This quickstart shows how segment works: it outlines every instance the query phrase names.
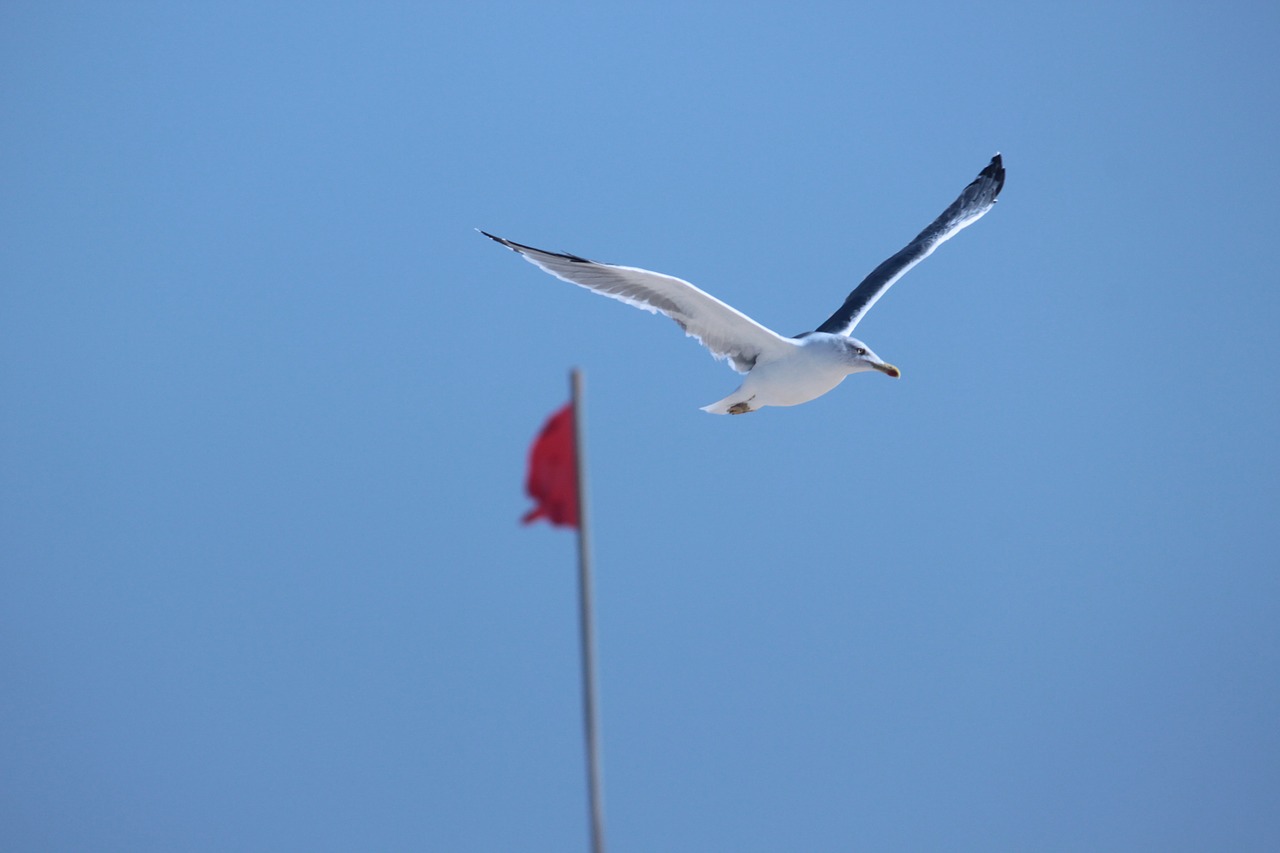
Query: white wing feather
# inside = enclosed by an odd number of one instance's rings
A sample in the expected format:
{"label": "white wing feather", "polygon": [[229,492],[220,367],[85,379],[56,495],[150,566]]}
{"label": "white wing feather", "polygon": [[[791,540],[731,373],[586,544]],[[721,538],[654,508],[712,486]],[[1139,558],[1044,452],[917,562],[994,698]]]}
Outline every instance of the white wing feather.
{"label": "white wing feather", "polygon": [[513,250],[538,267],[556,277],[653,313],[660,313],[674,320],[688,335],[697,339],[717,358],[728,359],[735,370],[742,373],[749,371],[762,356],[780,357],[793,350],[797,342],[782,336],[684,280],[663,274],[637,268],[600,263],[573,255],[549,252],[520,244],[480,231],[486,236]]}

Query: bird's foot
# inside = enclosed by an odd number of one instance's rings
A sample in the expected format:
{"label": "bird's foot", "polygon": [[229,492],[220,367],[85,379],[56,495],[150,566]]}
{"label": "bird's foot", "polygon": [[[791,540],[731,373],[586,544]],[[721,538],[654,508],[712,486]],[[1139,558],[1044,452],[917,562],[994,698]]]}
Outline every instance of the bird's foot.
{"label": "bird's foot", "polygon": [[753,411],[750,405],[750,398],[749,400],[733,404],[728,409],[728,413],[731,415],[736,415],[745,414]]}

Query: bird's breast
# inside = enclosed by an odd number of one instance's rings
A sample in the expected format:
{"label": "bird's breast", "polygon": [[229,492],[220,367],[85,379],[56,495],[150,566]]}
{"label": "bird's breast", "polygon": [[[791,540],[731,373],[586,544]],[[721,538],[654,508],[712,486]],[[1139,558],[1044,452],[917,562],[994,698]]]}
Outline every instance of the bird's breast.
{"label": "bird's breast", "polygon": [[800,346],[784,358],[757,364],[748,376],[744,389],[756,394],[762,405],[789,406],[807,402],[826,393],[838,385],[848,375],[845,361],[827,347]]}

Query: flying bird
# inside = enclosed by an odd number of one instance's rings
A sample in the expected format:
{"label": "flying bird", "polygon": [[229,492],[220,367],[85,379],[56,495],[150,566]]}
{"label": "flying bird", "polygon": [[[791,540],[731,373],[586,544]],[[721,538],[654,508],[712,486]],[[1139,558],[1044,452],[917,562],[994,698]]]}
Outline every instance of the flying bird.
{"label": "flying bird", "polygon": [[882,359],[850,334],[866,313],[896,281],[948,239],[986,214],[994,205],[1006,179],[1001,156],[998,152],[958,198],[909,244],[875,268],[847,297],[839,309],[814,330],[786,338],[684,280],[644,269],[596,262],[576,255],[544,251],[480,231],[485,236],[509,248],[551,275],[645,310],[666,315],[720,359],[727,359],[732,368],[747,375],[738,390],[702,409],[713,414],[744,414],[769,406],[792,406],[808,402],[830,391],[851,374],[875,370],[897,379],[900,370]]}

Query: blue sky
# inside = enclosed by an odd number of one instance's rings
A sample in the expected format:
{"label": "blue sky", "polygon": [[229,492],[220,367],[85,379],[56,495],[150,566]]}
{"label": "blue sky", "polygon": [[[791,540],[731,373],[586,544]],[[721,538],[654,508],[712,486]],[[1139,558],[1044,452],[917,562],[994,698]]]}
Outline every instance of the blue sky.
{"label": "blue sky", "polygon": [[[566,399],[569,367],[586,371],[607,820],[613,851],[939,850],[1273,850],[1280,846],[1280,564],[1274,200],[1280,192],[1276,8],[1265,4],[917,4],[884,10],[847,4],[8,4],[0,14],[0,557],[0,846],[14,850],[572,850],[586,847],[572,535],[519,525],[526,447],[544,418]],[[683,276],[785,334],[813,328],[869,270],[935,217],[998,149],[1009,179],[998,207],[898,283],[857,330],[904,377],[857,376],[815,403],[736,418],[700,413],[739,381],[669,323],[554,281],[473,231]]]}

